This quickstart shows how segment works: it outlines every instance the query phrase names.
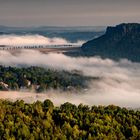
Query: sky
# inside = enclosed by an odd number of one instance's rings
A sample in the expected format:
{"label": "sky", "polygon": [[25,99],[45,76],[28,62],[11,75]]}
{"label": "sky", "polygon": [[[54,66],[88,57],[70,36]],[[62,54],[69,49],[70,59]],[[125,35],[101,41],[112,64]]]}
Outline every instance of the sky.
{"label": "sky", "polygon": [[136,22],[140,23],[140,0],[0,0],[0,25],[15,26],[100,26],[115,25],[124,22]]}

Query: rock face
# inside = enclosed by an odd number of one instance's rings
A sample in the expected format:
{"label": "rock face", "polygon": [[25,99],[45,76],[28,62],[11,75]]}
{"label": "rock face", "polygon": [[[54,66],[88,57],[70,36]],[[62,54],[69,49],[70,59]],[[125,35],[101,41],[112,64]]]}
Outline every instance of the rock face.
{"label": "rock face", "polygon": [[87,42],[88,43],[83,44],[83,45],[81,48],[84,54],[90,56],[96,55],[100,56],[104,58],[118,59],[122,58],[126,58],[133,61],[137,61],[140,62],[140,24],[134,23],[130,23],[126,24],[122,24],[118,25],[115,27],[107,27],[106,33],[98,38],[95,39]]}

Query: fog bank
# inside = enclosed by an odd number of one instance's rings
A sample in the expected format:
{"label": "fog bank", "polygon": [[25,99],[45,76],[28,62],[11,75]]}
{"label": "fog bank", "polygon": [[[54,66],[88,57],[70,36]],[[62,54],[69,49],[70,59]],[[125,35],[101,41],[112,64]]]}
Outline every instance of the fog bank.
{"label": "fog bank", "polygon": [[87,57],[73,58],[69,57],[62,54],[52,54],[54,53],[47,54],[43,54],[37,51],[31,50],[22,50],[21,52],[15,55],[5,51],[0,51],[0,64],[7,66],[15,66],[19,67],[24,66],[40,66],[46,68],[51,68],[59,70],[69,70],[67,71],[76,70],[80,70],[83,74],[87,76],[97,77],[101,78],[98,80],[94,80],[90,83],[89,87],[90,87],[87,91],[83,91],[83,93],[68,93],[60,91],[49,91],[43,94],[38,94],[27,92],[23,93],[13,92],[0,92],[0,98],[8,98],[16,100],[17,99],[23,99],[28,102],[33,101],[39,100],[43,101],[47,98],[51,99],[55,105],[59,105],[65,102],[70,102],[76,104],[84,103],[90,105],[106,105],[111,104],[118,105],[124,107],[128,107],[139,108],[140,106],[140,63],[134,63],[130,61],[126,60],[121,60],[118,62],[108,59],[102,59],[98,57],[94,57],[86,58]]}
{"label": "fog bank", "polygon": [[0,45],[16,46],[32,46],[36,45],[34,46],[43,45],[62,45],[66,44],[64,45],[71,44],[82,45],[83,41],[79,41],[75,43],[72,43],[63,38],[56,37],[52,38],[47,37],[40,35],[16,35],[12,34],[14,35],[0,35]]}
{"label": "fog bank", "polygon": [[49,91],[46,93],[42,93],[38,94],[30,92],[13,92],[15,91],[5,92],[1,91],[0,94],[0,98],[3,99],[7,99],[13,101],[19,100],[23,100],[28,103],[32,103],[38,100],[40,101],[44,101],[45,99],[49,99],[53,102],[55,106],[59,106],[64,103],[67,102],[69,102],[78,105],[81,103],[84,104],[91,106],[96,105],[112,105],[110,104],[116,105],[121,107],[136,108],[140,108],[140,94],[135,92],[121,91],[121,89],[119,90],[116,88],[112,93],[110,89],[108,89],[108,92],[104,91],[105,92],[98,92],[102,89],[98,89],[95,91],[91,89],[87,92],[80,94],[82,93],[75,94],[77,93],[70,93],[55,91]]}

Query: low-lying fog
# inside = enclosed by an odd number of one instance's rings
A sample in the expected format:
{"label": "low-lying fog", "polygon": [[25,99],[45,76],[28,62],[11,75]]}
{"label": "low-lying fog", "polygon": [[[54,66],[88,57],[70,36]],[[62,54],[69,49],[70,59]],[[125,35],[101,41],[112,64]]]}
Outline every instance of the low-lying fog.
{"label": "low-lying fog", "polygon": [[98,57],[94,57],[86,58],[87,57],[73,58],[69,57],[62,54],[52,54],[54,53],[47,54],[43,54],[37,51],[31,50],[22,50],[19,54],[14,55],[6,51],[0,51],[0,64],[7,66],[15,66],[19,67],[24,66],[39,66],[47,68],[51,68],[59,70],[67,70],[69,71],[74,70],[78,70],[82,71],[84,75],[98,77],[100,77],[100,80],[95,80],[90,83],[90,88],[82,93],[77,94],[73,93],[67,93],[59,91],[53,91],[53,90],[46,92],[48,93],[37,94],[29,92],[11,92],[13,91],[7,92],[0,92],[0,98],[8,98],[14,100],[19,99],[23,99],[28,102],[32,102],[38,100],[44,100],[47,98],[51,99],[55,105],[59,105],[65,102],[70,102],[75,104],[79,104],[81,103],[91,105],[107,105],[112,104],[127,107],[139,108],[140,106],[140,63],[134,63],[127,60],[121,60],[118,62],[113,61],[109,59],[104,60]]}
{"label": "low-lying fog", "polygon": [[41,35],[35,34],[37,35],[16,35],[12,34],[14,35],[0,35],[0,45],[16,46],[32,46],[36,45],[34,46],[43,45],[65,45],[63,44],[67,45],[68,44],[81,45],[85,42],[84,41],[80,41],[80,39],[78,42],[72,43],[63,38],[56,37],[52,38],[46,37]]}

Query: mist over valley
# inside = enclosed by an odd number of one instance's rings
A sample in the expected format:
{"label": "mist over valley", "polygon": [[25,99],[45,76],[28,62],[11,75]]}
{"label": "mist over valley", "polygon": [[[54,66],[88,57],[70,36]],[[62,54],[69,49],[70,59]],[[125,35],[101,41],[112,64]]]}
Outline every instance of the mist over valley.
{"label": "mist over valley", "polygon": [[117,1],[107,0],[24,0],[4,0],[0,2],[0,140],[140,140],[140,7],[140,0],[119,0]]}
{"label": "mist over valley", "polygon": [[[22,50],[17,54],[12,54],[7,51],[0,51],[0,64],[7,67],[16,67],[20,69],[25,67],[25,69],[32,66],[37,67],[41,67],[45,69],[49,69],[59,71],[63,73],[63,70],[68,71],[71,76],[71,73],[80,75],[83,77],[88,77],[92,78],[88,82],[88,87],[86,87],[82,90],[77,90],[65,91],[60,88],[53,89],[49,89],[41,94],[39,93],[37,94],[33,91],[27,89],[26,93],[24,90],[17,92],[11,91],[5,92],[1,92],[0,97],[6,99],[13,99],[11,100],[23,99],[28,102],[30,101],[33,102],[37,100],[41,100],[42,101],[48,98],[52,100],[54,104],[59,105],[65,102],[70,102],[76,104],[84,103],[90,105],[106,105],[113,104],[125,107],[139,108],[140,96],[140,72],[139,74],[140,67],[140,63],[134,63],[125,59],[118,61],[114,61],[110,59],[103,59],[99,57],[70,57],[63,54],[52,53],[46,54],[40,52],[36,50]],[[67,87],[70,86],[72,85],[67,85]],[[72,73],[75,71],[77,73]],[[74,83],[75,81],[71,82]],[[31,56],[32,53],[32,58]]]}

